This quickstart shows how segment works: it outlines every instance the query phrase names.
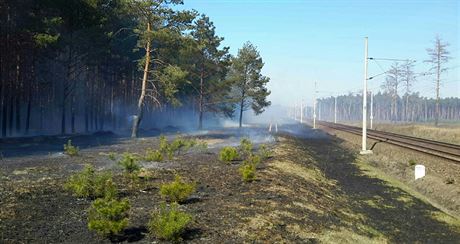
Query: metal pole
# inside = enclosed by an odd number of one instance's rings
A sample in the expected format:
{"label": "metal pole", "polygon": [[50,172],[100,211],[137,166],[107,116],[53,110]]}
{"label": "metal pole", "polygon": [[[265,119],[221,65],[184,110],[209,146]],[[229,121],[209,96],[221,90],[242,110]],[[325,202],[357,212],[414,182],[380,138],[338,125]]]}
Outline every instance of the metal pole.
{"label": "metal pole", "polygon": [[337,123],[337,95],[334,100],[334,123]]}
{"label": "metal pole", "polygon": [[316,99],[317,87],[317,83],[315,82],[314,100],[313,107],[313,129],[316,129]]}
{"label": "metal pole", "polygon": [[320,106],[318,101],[318,118],[319,116],[318,120],[321,121],[321,104]]}
{"label": "metal pole", "polygon": [[297,105],[295,102],[294,107],[294,120],[297,120]]}
{"label": "metal pole", "polygon": [[365,37],[365,45],[364,66],[364,79],[363,84],[364,82],[363,92],[362,117],[362,149],[360,153],[363,154],[371,154],[372,152],[371,150],[367,150],[367,84],[368,64],[368,37]]}
{"label": "metal pole", "polygon": [[300,122],[302,125],[303,121],[303,99],[301,100],[300,109]]}
{"label": "metal pole", "polygon": [[371,90],[370,92],[371,97],[370,110],[370,129],[373,129],[373,117],[374,119],[373,114],[373,94]]}

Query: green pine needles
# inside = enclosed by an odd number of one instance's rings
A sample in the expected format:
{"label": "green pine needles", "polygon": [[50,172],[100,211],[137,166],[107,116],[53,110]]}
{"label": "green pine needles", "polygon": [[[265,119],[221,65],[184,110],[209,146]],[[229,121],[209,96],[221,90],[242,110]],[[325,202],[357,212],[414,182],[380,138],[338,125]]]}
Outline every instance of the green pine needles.
{"label": "green pine needles", "polygon": [[97,199],[93,202],[89,210],[88,219],[88,228],[95,231],[99,234],[106,237],[118,234],[128,225],[128,212],[130,208],[130,202],[126,199],[119,200],[115,198],[111,197],[106,197]]}
{"label": "green pine needles", "polygon": [[117,191],[112,179],[112,174],[109,172],[104,172],[96,173],[93,167],[87,164],[84,169],[79,173],[72,175],[65,185],[64,184],[65,189],[72,191],[73,195],[77,197],[84,198],[91,198],[108,197],[106,196],[112,197],[116,195]]}
{"label": "green pine needles", "polygon": [[221,161],[230,162],[235,160],[239,158],[239,155],[236,149],[233,147],[228,146],[228,147],[223,147],[219,153],[219,158]]}
{"label": "green pine needles", "polygon": [[194,192],[196,187],[195,183],[187,183],[183,182],[181,177],[177,174],[174,181],[170,183],[163,184],[160,188],[160,193],[162,197],[171,202],[174,202],[181,203],[188,199],[190,195]]}
{"label": "green pine needles", "polygon": [[64,153],[70,156],[77,156],[79,153],[79,148],[72,145],[72,141],[69,139],[67,142],[67,144],[64,144]]}
{"label": "green pine needles", "polygon": [[161,204],[160,209],[152,213],[151,219],[148,224],[149,232],[155,236],[160,239],[174,241],[180,241],[181,237],[189,223],[192,221],[192,216],[182,211],[178,210],[178,204],[174,203],[167,207],[165,203]]}
{"label": "green pine needles", "polygon": [[126,173],[131,174],[140,170],[141,168],[138,161],[139,161],[138,157],[135,155],[131,153],[127,153],[127,152],[122,155],[122,159],[117,163],[124,169]]}

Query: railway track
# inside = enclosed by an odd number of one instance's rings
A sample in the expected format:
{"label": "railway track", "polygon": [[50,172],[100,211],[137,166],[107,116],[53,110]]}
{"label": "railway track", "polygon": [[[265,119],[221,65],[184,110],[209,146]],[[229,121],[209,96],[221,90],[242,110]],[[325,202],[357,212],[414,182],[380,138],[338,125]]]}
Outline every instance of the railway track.
{"label": "railway track", "polygon": [[[368,129],[367,134],[368,138],[378,141],[372,145],[371,150],[377,143],[382,142],[398,146],[420,152],[430,155],[445,159],[452,161],[456,163],[460,163],[460,145],[442,142],[410,136],[387,132]],[[339,124],[335,124],[330,122],[320,121],[319,124],[323,126],[338,130],[347,132],[358,135],[362,135],[362,128],[354,126]]]}

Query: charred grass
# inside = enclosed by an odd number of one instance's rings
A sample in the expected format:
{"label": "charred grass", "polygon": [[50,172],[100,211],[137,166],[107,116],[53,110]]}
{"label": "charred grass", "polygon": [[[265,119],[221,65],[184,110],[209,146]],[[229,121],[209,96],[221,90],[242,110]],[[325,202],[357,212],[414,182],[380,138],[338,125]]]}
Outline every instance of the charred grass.
{"label": "charred grass", "polygon": [[[447,242],[460,239],[457,220],[395,186],[368,174],[356,164],[356,158],[336,140],[326,139],[301,139],[288,135],[280,135],[276,143],[272,143],[268,146],[272,151],[272,157],[258,164],[256,181],[243,183],[238,170],[242,160],[227,164],[218,159],[219,148],[230,138],[219,139],[216,144],[213,137],[199,139],[207,142],[211,149],[206,152],[188,151],[163,162],[142,162],[147,177],[143,177],[134,183],[125,178],[115,162],[106,156],[111,152],[122,153],[127,151],[141,155],[149,148],[157,148],[158,138],[151,138],[82,150],[78,157],[61,156],[56,158],[43,156],[5,159],[0,168],[0,239],[7,243],[36,242],[78,242],[82,243],[127,242],[135,241],[147,243],[158,240],[148,235],[146,225],[153,210],[158,209],[162,200],[159,191],[161,185],[173,181],[176,174],[183,176],[184,180],[196,183],[196,192],[179,207],[193,216],[193,220],[183,236],[183,241],[193,243],[319,243],[332,243],[439,242]],[[61,187],[69,175],[82,169],[85,163],[90,163],[98,170],[113,170],[115,182],[119,187],[121,196],[128,198],[131,204],[129,227],[115,239],[103,239],[87,229],[87,210],[90,205],[90,200],[75,198]]]}

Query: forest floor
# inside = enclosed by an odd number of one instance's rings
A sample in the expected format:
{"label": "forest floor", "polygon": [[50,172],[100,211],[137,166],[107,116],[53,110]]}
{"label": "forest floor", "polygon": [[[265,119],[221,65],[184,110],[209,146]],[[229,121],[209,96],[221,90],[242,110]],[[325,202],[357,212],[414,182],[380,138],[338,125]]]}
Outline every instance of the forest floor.
{"label": "forest floor", "polygon": [[[130,199],[130,225],[116,241],[149,243],[158,241],[147,233],[147,225],[151,211],[158,208],[162,199],[158,192],[160,184],[172,181],[177,172],[186,180],[197,182],[197,191],[180,208],[193,215],[193,221],[183,236],[184,241],[192,243],[414,243],[460,243],[460,221],[400,185],[397,180],[383,177],[381,171],[364,161],[343,144],[344,140],[301,125],[286,125],[280,127],[280,133],[272,135],[262,128],[245,129],[243,133],[230,129],[190,135],[208,143],[209,150],[190,150],[163,162],[142,162],[143,167],[152,175],[134,186],[124,184],[121,168],[107,156],[112,152],[119,154],[126,152],[144,154],[147,148],[158,148],[158,137],[146,137],[135,140],[117,137],[108,133],[73,139],[82,149],[79,156],[71,157],[53,149],[62,148],[64,138],[46,138],[46,144],[34,138],[13,142],[4,141],[0,143],[4,156],[0,164],[0,243],[59,243],[63,242],[94,243],[108,242],[87,229],[87,210],[91,204],[90,200],[76,198],[61,187],[70,175],[81,170],[85,164],[92,164],[97,170],[113,170],[121,195]],[[256,182],[244,183],[238,171],[241,160],[230,164],[218,161],[218,152],[222,146],[238,146],[241,134],[249,136],[256,146],[265,143],[272,150],[273,156],[258,165]],[[21,149],[36,149],[21,153]]]}

